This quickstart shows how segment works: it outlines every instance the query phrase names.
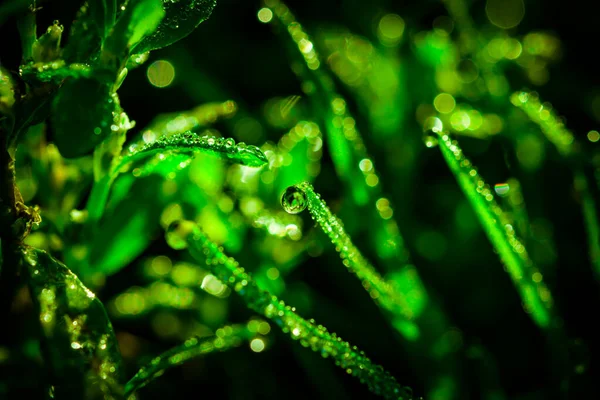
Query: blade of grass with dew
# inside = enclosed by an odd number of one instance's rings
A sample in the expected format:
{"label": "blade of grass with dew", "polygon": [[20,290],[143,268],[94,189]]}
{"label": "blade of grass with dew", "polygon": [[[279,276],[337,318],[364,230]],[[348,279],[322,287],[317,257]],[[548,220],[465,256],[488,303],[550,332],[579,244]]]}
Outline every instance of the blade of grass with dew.
{"label": "blade of grass with dew", "polygon": [[[308,207],[312,218],[330,238],[346,267],[357,276],[373,300],[389,314],[392,326],[408,341],[407,350],[415,360],[422,375],[427,377],[428,394],[443,392],[446,398],[459,398],[461,389],[448,382],[454,382],[458,362],[456,357],[449,352],[440,348],[440,343],[445,343],[444,334],[448,332],[448,323],[442,311],[426,297],[426,292],[415,269],[408,266],[395,273],[390,275],[388,280],[383,278],[352,242],[350,237],[346,232],[340,219],[334,215],[309,183],[306,182],[289,187],[283,194],[281,200],[284,209],[290,213],[298,213]],[[424,356],[427,360],[427,368],[422,368]]]}
{"label": "blade of grass with dew", "polygon": [[288,188],[283,194],[281,200],[282,206],[288,213],[295,214],[300,212],[307,208],[315,222],[319,225],[335,246],[346,267],[359,278],[363,286],[378,305],[396,317],[410,321],[414,318],[414,314],[403,293],[395,291],[393,287],[381,276],[353,243],[343,227],[343,223],[331,212],[325,203],[315,191],[310,183],[304,182]]}
{"label": "blade of grass with dew", "polygon": [[137,146],[141,146],[149,144],[160,138],[172,136],[172,135],[183,134],[189,131],[195,131],[199,129],[213,124],[222,119],[229,118],[235,114],[237,110],[237,106],[234,101],[230,100],[224,102],[206,103],[187,111],[178,112],[159,115],[151,121],[149,125],[141,131],[138,139],[133,141],[133,145]]}
{"label": "blade of grass with dew", "polygon": [[[260,167],[268,162],[263,152],[256,147],[240,142],[236,144],[234,140],[230,138],[226,139],[207,136],[199,136],[189,132],[163,138],[139,148],[135,146],[129,146],[129,152],[120,158],[111,172],[101,180],[95,183],[86,207],[89,217],[89,223],[93,224],[100,220],[108,197],[111,185],[122,169],[128,165],[143,161],[157,154],[171,153],[188,154],[192,156],[197,153],[209,153],[236,163],[252,167]],[[168,156],[164,155],[163,159]]]}
{"label": "blade of grass with dew", "polygon": [[[366,205],[368,201],[367,187],[359,182],[365,179],[356,167],[361,160],[353,150],[352,146],[364,148],[360,136],[345,131],[344,127],[354,128],[355,122],[350,116],[346,114],[345,101],[334,90],[334,84],[332,78],[321,68],[321,62],[312,41],[286,5],[278,0],[264,2],[274,15],[273,21],[279,23],[275,26],[281,30],[285,30],[290,34],[281,33],[282,36],[286,37],[285,42],[290,50],[291,56],[299,61],[296,71],[303,82],[303,90],[308,93],[313,101],[313,107],[316,112],[322,115],[326,129],[327,143],[337,173],[350,189],[354,201],[359,205]],[[347,134],[348,139],[343,135]]]}
{"label": "blade of grass with dew", "polygon": [[574,136],[565,126],[563,121],[558,117],[549,103],[541,103],[537,92],[519,91],[512,94],[510,98],[511,103],[523,111],[534,122],[538,125],[546,137],[557,149],[560,154],[565,157],[570,156],[577,151]]}
{"label": "blade of grass with dew", "polygon": [[144,366],[129,380],[125,386],[125,398],[128,398],[136,392],[164,373],[168,369],[178,366],[193,358],[212,353],[225,351],[239,346],[256,335],[255,333],[250,331],[246,325],[233,325],[219,328],[213,336],[201,338],[193,337],[187,340],[181,345],[173,348],[152,359],[148,364]]}
{"label": "blade of grass with dew", "polygon": [[354,201],[359,207],[366,206],[372,207],[367,215],[372,222],[376,235],[370,235],[379,255],[386,260],[385,266],[393,264],[395,269],[408,264],[408,253],[396,222],[391,218],[393,211],[388,200],[382,196],[381,181],[369,156],[359,131],[356,127],[356,121],[347,110],[346,101],[334,91],[333,80],[321,67],[318,55],[311,40],[286,6],[278,0],[268,1],[268,5],[281,25],[286,28],[296,53],[300,52],[306,65],[300,78],[312,83],[314,87],[309,93],[316,106],[326,110],[324,116],[328,147],[338,174],[353,194]]}
{"label": "blade of grass with dew", "polygon": [[485,182],[471,163],[464,155],[457,142],[442,132],[438,132],[439,138],[439,146],[442,154],[463,192],[471,204],[488,238],[498,253],[521,297],[526,309],[530,314],[534,322],[543,329],[549,329],[552,319],[552,295],[542,280],[542,275],[537,269],[529,257],[524,246],[515,234],[512,225],[508,224],[506,215],[495,200],[491,189]]}
{"label": "blade of grass with dew", "polygon": [[46,361],[52,369],[54,392],[57,397],[72,398],[100,397],[109,399],[121,398],[121,377],[122,373],[121,356],[111,323],[102,304],[90,290],[64,265],[44,251],[32,248],[21,248],[23,271],[26,275],[32,298],[37,310],[45,345]]}
{"label": "blade of grass with dew", "polygon": [[588,248],[590,259],[595,270],[596,276],[600,278],[600,224],[597,211],[597,201],[589,190],[590,180],[584,172],[584,166],[576,159],[580,152],[581,146],[575,139],[574,135],[565,125],[562,119],[558,116],[549,103],[541,103],[537,92],[523,91],[517,91],[510,96],[511,104],[524,111],[529,118],[538,125],[546,137],[556,148],[559,153],[567,160],[576,160],[570,164],[575,178],[575,188],[581,196],[582,209],[588,240]]}
{"label": "blade of grass with dew", "polygon": [[410,388],[402,386],[386,371],[380,366],[372,362],[365,354],[322,326],[301,317],[295,312],[295,308],[289,306],[270,293],[260,289],[252,277],[239,264],[236,260],[224,254],[221,248],[211,241],[194,222],[181,221],[171,225],[166,233],[166,239],[170,246],[180,250],[188,247],[191,255],[199,261],[205,262],[211,273],[235,291],[246,303],[249,308],[275,322],[281,329],[295,340],[299,340],[302,345],[320,353],[324,358],[331,357],[337,365],[366,384],[372,392],[387,399],[412,399],[412,394]]}

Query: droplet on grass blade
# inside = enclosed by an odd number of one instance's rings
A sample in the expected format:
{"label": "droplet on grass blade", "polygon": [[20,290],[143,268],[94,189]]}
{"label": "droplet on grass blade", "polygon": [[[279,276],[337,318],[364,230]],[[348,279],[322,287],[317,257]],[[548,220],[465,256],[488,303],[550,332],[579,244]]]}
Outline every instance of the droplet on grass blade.
{"label": "droplet on grass blade", "polygon": [[188,221],[173,221],[168,227],[166,231],[165,237],[167,242],[169,246],[176,250],[181,250],[187,248],[187,238],[193,230],[194,226],[192,222]]}
{"label": "droplet on grass blade", "polygon": [[282,195],[281,199],[281,203],[285,211],[291,214],[297,214],[301,212],[306,208],[308,203],[307,201],[306,194],[302,190],[295,186],[289,186]]}

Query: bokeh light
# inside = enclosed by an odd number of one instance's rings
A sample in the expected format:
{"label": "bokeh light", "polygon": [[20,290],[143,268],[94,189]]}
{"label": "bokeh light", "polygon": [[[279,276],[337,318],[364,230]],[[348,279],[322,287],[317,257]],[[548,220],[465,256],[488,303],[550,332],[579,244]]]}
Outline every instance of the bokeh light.
{"label": "bokeh light", "polygon": [[150,65],[147,70],[147,76],[150,83],[154,86],[160,88],[164,88],[169,86],[173,81],[175,77],[175,70],[173,65],[169,61],[163,60],[157,60]]}

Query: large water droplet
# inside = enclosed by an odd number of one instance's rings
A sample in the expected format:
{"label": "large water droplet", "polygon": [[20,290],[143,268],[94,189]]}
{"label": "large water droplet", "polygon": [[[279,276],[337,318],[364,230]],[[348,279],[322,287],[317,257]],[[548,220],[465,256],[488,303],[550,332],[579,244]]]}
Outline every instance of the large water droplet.
{"label": "large water droplet", "polygon": [[307,198],[305,192],[298,188],[294,186],[289,186],[282,195],[281,199],[281,203],[285,211],[292,214],[296,214],[302,212],[306,208],[308,203]]}
{"label": "large water droplet", "polygon": [[436,147],[438,144],[438,134],[434,131],[430,129],[431,130],[426,130],[423,134],[422,138],[424,143],[426,147],[431,148]]}
{"label": "large water droplet", "polygon": [[169,246],[176,250],[180,250],[184,249],[188,247],[187,240],[188,236],[193,232],[194,227],[194,223],[190,221],[173,221],[168,227],[166,231],[165,236],[167,242]]}

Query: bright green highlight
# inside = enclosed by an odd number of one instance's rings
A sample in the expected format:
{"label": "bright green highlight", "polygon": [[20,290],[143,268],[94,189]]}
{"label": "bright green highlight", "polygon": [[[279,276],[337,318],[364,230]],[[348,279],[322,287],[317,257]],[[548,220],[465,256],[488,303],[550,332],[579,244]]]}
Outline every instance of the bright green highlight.
{"label": "bright green highlight", "polygon": [[227,256],[219,246],[212,242],[208,238],[197,225],[189,221],[181,221],[171,225],[167,231],[166,238],[169,244],[176,249],[188,248],[191,254],[197,261],[205,263],[210,272],[241,296],[249,308],[271,320],[293,339],[298,340],[303,347],[310,347],[313,351],[318,352],[325,358],[331,357],[337,365],[366,384],[372,392],[387,399],[412,399],[412,392],[410,388],[399,385],[395,379],[379,365],[375,364],[362,352],[343,340],[334,333],[330,333],[323,325],[315,325],[314,320],[306,320],[297,314],[294,307],[289,306],[270,293],[260,289],[254,280],[235,259]]}

